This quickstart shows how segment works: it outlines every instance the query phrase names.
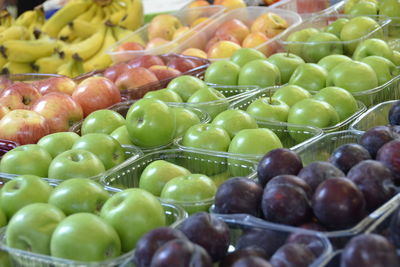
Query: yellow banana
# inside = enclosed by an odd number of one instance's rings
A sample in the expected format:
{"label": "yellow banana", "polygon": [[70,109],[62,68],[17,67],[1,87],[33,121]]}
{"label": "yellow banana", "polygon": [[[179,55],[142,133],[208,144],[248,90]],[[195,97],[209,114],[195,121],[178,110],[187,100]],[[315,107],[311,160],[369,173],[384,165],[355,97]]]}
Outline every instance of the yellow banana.
{"label": "yellow banana", "polygon": [[2,73],[9,74],[32,73],[33,71],[33,69],[31,63],[22,63],[10,61],[9,61],[3,66]]}
{"label": "yellow banana", "polygon": [[74,40],[76,36],[70,24],[67,24],[62,28],[58,34],[57,38],[60,40],[67,42],[70,42]]}
{"label": "yellow banana", "polygon": [[88,22],[84,20],[80,20],[76,19],[77,20],[72,21],[69,25],[73,33],[76,37],[88,38],[89,37],[95,33],[100,29],[102,24],[95,24]]}
{"label": "yellow banana", "polygon": [[100,49],[102,47],[103,41],[105,37],[106,32],[106,28],[104,25],[100,30],[91,36],[84,40],[78,43],[68,45],[62,50],[67,58],[71,58],[73,54],[75,54],[79,53],[80,57],[84,60],[86,60],[90,58],[96,54]]}
{"label": "yellow banana", "polygon": [[57,73],[61,75],[64,75],[73,78],[78,76],[84,73],[84,70],[82,60],[79,56],[78,54],[74,54],[74,55],[70,61],[62,65],[57,69]]}
{"label": "yellow banana", "polygon": [[98,52],[92,57],[83,63],[85,72],[88,72],[94,70],[98,70],[103,69],[109,66],[112,62],[111,56],[107,54],[108,49],[112,46],[111,45],[115,43],[116,41],[112,33],[112,28],[110,27],[106,27],[106,31],[102,45]]}
{"label": "yellow banana", "polygon": [[122,40],[125,42],[136,42],[144,46],[146,45],[146,44],[142,37],[138,34],[133,34],[133,31],[125,29],[119,26],[115,26],[114,28],[113,26],[113,33],[116,40],[117,38],[117,41],[121,41]]}
{"label": "yellow banana", "polygon": [[56,53],[50,56],[40,58],[33,63],[33,68],[36,72],[41,73],[57,73],[57,71],[59,67],[67,62],[63,53]]}
{"label": "yellow banana", "polygon": [[142,26],[144,21],[142,0],[130,0],[128,3],[126,15],[119,24],[121,26],[126,28],[127,29],[131,30],[135,30],[141,26]]}
{"label": "yellow banana", "polygon": [[0,68],[3,68],[4,66],[8,61],[0,52]]}
{"label": "yellow banana", "polygon": [[0,11],[0,25],[3,26],[10,27],[12,24],[14,19],[13,18],[9,12],[5,9],[4,9]]}
{"label": "yellow banana", "polygon": [[12,26],[0,33],[0,43],[2,43],[8,40],[24,40],[29,38],[29,32],[27,28],[23,26],[13,25],[15,26]]}
{"label": "yellow banana", "polygon": [[58,36],[59,31],[67,24],[74,19],[87,10],[91,5],[91,1],[79,0],[70,1],[62,8],[58,11],[48,20],[47,20],[43,26],[42,31],[47,33],[50,36],[54,38]]}
{"label": "yellow banana", "polygon": [[102,8],[104,12],[105,16],[106,21],[108,19],[109,19],[113,12],[111,9],[110,5],[105,5],[107,6],[103,6]]}
{"label": "yellow banana", "polygon": [[110,22],[116,25],[118,25],[119,22],[122,21],[123,18],[127,15],[125,10],[120,10],[112,14],[109,18]]}
{"label": "yellow banana", "polygon": [[1,53],[10,61],[22,63],[33,62],[42,57],[45,57],[53,54],[58,46],[57,42],[44,38],[42,39],[25,41],[27,40],[9,40],[3,43],[0,49]]}
{"label": "yellow banana", "polygon": [[93,19],[89,22],[95,25],[98,24],[103,23],[105,20],[105,14],[102,7],[100,6],[97,7],[96,15],[92,18]]}
{"label": "yellow banana", "polygon": [[89,8],[83,13],[76,18],[78,20],[91,21],[95,15],[97,10],[97,4],[96,4],[93,2]]}
{"label": "yellow banana", "polygon": [[21,14],[15,21],[15,25],[28,27],[35,21],[37,14],[34,10],[28,10]]}
{"label": "yellow banana", "polygon": [[45,16],[43,8],[37,8],[35,9],[36,15],[34,22],[30,25],[29,26],[29,31],[33,32],[36,30],[40,30],[44,24],[45,22]]}

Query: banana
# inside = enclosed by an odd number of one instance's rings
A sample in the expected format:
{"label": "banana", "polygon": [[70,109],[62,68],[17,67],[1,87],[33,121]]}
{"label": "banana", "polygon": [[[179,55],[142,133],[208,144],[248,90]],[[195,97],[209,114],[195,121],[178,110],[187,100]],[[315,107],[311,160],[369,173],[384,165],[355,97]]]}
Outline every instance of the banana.
{"label": "banana", "polygon": [[113,33],[116,40],[117,38],[117,41],[121,41],[122,40],[125,42],[136,42],[144,46],[146,46],[146,44],[139,34],[133,34],[133,31],[128,30],[123,28],[119,26],[115,26],[114,28],[113,26]]}
{"label": "banana", "polygon": [[3,44],[0,48],[0,52],[10,61],[22,63],[33,62],[40,58],[52,55],[55,51],[58,46],[57,42],[43,38],[43,39],[25,41],[27,40],[9,40],[3,43]]}
{"label": "banana", "polygon": [[35,21],[37,14],[34,10],[28,10],[23,13],[16,19],[14,24],[20,26],[28,27]]}
{"label": "banana", "polygon": [[54,38],[58,36],[59,31],[67,24],[74,19],[87,10],[91,5],[91,0],[74,0],[68,2],[65,6],[58,11],[48,20],[47,20],[43,26],[42,31],[47,33],[50,36]]}
{"label": "banana", "polygon": [[0,68],[3,68],[4,66],[8,61],[3,55],[2,56],[0,52]]}
{"label": "banana", "polygon": [[102,45],[98,52],[92,57],[86,61],[83,64],[85,72],[88,72],[94,70],[98,70],[103,69],[109,66],[112,62],[111,56],[107,54],[107,51],[116,41],[114,37],[112,32],[112,28],[107,26],[106,31]]}
{"label": "banana", "polygon": [[24,40],[29,38],[29,32],[27,28],[23,26],[13,25],[15,26],[12,26],[0,33],[0,43],[2,43],[8,40]]}
{"label": "banana", "polygon": [[41,29],[43,26],[45,22],[45,16],[43,8],[35,8],[36,16],[34,21],[29,27],[29,31],[33,32]]}
{"label": "banana", "polygon": [[100,49],[102,46],[106,33],[106,28],[104,25],[100,30],[91,36],[84,40],[78,43],[74,44],[67,45],[62,51],[65,53],[66,58],[71,58],[73,54],[75,54],[79,53],[79,54],[82,59],[82,60],[86,60],[90,58],[96,54]]}
{"label": "banana", "polygon": [[84,73],[84,70],[82,60],[79,56],[78,54],[74,54],[71,60],[68,62],[62,65],[57,69],[57,73],[61,75],[64,75],[73,78],[78,76]]}
{"label": "banana", "polygon": [[131,30],[135,30],[141,26],[142,26],[144,21],[142,0],[129,0],[126,12],[127,15],[123,18],[119,24],[121,26],[126,28],[127,29]]}
{"label": "banana", "polygon": [[101,6],[97,6],[96,14],[95,15],[90,22],[91,23],[95,25],[98,24],[103,23],[105,20],[105,15],[102,7]]}
{"label": "banana", "polygon": [[58,34],[57,38],[60,40],[67,42],[69,42],[73,41],[76,37],[75,33],[72,28],[70,24],[71,23],[69,23],[62,28]]}
{"label": "banana", "polygon": [[7,74],[13,74],[28,73],[32,73],[33,71],[33,69],[31,63],[22,63],[10,61],[3,66],[2,73]]}
{"label": "banana", "polygon": [[81,20],[75,19],[77,20],[72,21],[69,25],[73,33],[76,37],[88,38],[89,37],[95,33],[100,30],[102,23],[101,25],[97,24],[98,25],[85,21],[86,20]]}
{"label": "banana", "polygon": [[4,9],[0,11],[0,24],[1,26],[10,27],[12,24],[14,19],[9,12],[5,9]]}
{"label": "banana", "polygon": [[66,63],[67,61],[63,53],[56,53],[50,56],[40,58],[34,62],[33,67],[33,69],[39,73],[57,73],[58,68],[62,65]]}
{"label": "banana", "polygon": [[88,21],[88,22],[92,20],[96,13],[97,8],[97,4],[96,4],[93,2],[89,8],[83,13],[76,18],[77,20],[81,20]]}
{"label": "banana", "polygon": [[109,18],[110,22],[116,25],[118,25],[119,22],[123,20],[122,19],[126,16],[126,11],[124,10],[120,10],[112,14]]}

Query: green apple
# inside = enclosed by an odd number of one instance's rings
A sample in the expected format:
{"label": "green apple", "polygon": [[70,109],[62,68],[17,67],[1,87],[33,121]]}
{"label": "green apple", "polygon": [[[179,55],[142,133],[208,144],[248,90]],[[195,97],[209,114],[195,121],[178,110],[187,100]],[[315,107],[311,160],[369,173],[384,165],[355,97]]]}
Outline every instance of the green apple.
{"label": "green apple", "polygon": [[55,158],[54,158],[49,167],[48,172],[48,178],[64,180],[74,178],[87,178],[95,176],[105,172],[105,168],[102,162],[96,155],[91,152],[85,150],[77,149],[71,149],[60,154]]}
{"label": "green apple", "polygon": [[320,128],[324,128],[332,126],[336,124],[340,121],[339,116],[335,109],[327,102],[310,98],[312,99],[305,99],[298,102],[290,108],[288,119],[288,123],[302,125],[314,126]]}
{"label": "green apple", "polygon": [[340,40],[337,36],[331,33],[324,32],[320,32],[310,37],[303,46],[303,50],[302,55],[306,62],[311,62],[316,63],[321,59],[327,56],[334,54],[343,54],[343,45]]}
{"label": "green apple", "polygon": [[110,135],[112,137],[116,140],[122,145],[128,145],[132,146],[134,145],[131,140],[127,129],[126,125],[123,125],[113,131]]}
{"label": "green apple", "polygon": [[5,213],[9,219],[19,210],[23,207],[33,203],[47,203],[50,195],[52,191],[52,187],[48,183],[37,176],[29,175],[22,175],[12,179],[5,184],[0,191],[0,205],[2,209]]}
{"label": "green apple", "polygon": [[238,85],[254,85],[263,88],[277,85],[281,83],[281,77],[279,68],[273,64],[263,59],[254,60],[245,64],[240,70],[239,76]]}
{"label": "green apple", "polygon": [[109,135],[101,133],[91,133],[83,136],[78,139],[73,146],[72,149],[77,149],[86,150],[91,152],[97,156],[102,162],[106,170],[118,165],[125,161],[125,150],[118,141]]}
{"label": "green apple", "polygon": [[198,90],[208,87],[206,83],[200,79],[193,76],[185,75],[174,78],[168,85],[167,88],[172,90],[176,92],[182,99],[185,103],[189,98],[192,94],[193,94]]}
{"label": "green apple", "polygon": [[182,138],[182,144],[183,146],[196,148],[213,151],[227,152],[231,139],[229,133],[223,128],[219,126],[211,124],[198,124],[189,128]]}
{"label": "green apple", "polygon": [[288,37],[286,41],[288,44],[286,48],[287,51],[291,53],[295,54],[301,57],[302,57],[303,46],[303,42],[305,42],[312,36],[320,32],[318,29],[311,27],[307,28],[304,28],[304,29],[292,32]]}
{"label": "green apple", "polygon": [[374,38],[370,39],[368,39],[363,41],[359,43],[352,57],[353,57],[354,60],[360,60],[363,58],[370,56],[379,56],[384,57],[389,60],[393,60],[393,50],[389,47],[388,43],[383,40]]}
{"label": "green apple", "polygon": [[50,204],[44,203],[35,203],[26,206],[19,210],[10,220],[6,231],[6,242],[9,247],[23,250],[35,253],[50,255],[50,243],[53,232],[59,224],[65,217],[62,211]]}
{"label": "green apple", "polygon": [[[3,227],[7,225],[7,216],[5,212],[6,211],[3,211],[0,207],[0,227]],[[0,259],[0,264],[1,262],[1,261]],[[1,255],[0,258],[1,259]]]}
{"label": "green apple", "polygon": [[183,102],[183,101],[179,94],[172,90],[164,88],[159,90],[147,92],[144,96],[143,98],[153,98],[166,102],[175,102],[179,103]]}
{"label": "green apple", "polygon": [[234,86],[238,84],[238,79],[240,70],[240,66],[233,62],[234,61],[225,60],[221,60],[219,61],[213,62],[207,69],[205,73],[204,80],[209,83],[223,85],[232,85]]}
{"label": "green apple", "polygon": [[330,55],[321,59],[317,64],[324,68],[328,73],[337,65],[344,62],[349,62],[353,60],[349,57],[344,55]]}
{"label": "green apple", "polygon": [[175,114],[176,122],[176,126],[175,137],[179,137],[183,135],[191,126],[198,124],[201,122],[199,117],[192,111],[186,108],[182,107],[171,107],[172,110]]}
{"label": "green apple", "polygon": [[289,82],[290,85],[296,85],[301,87],[309,91],[317,91],[325,87],[328,74],[326,70],[320,66],[316,64],[312,63],[304,63],[299,66],[296,69],[290,79]]}
{"label": "green apple", "polygon": [[356,61],[351,61],[342,63],[333,68],[329,73],[327,81],[327,86],[332,86],[344,88],[350,92],[358,92],[368,90],[374,88],[378,86],[378,79],[376,74],[374,70],[367,64],[362,62]]}
{"label": "green apple", "polygon": [[384,84],[390,80],[394,77],[400,74],[399,71],[394,64],[394,63],[386,58],[379,56],[367,56],[369,57],[362,58],[360,61],[367,64],[372,67],[377,75],[378,81],[378,85],[380,85]]}
{"label": "green apple", "polygon": [[277,53],[272,55],[266,60],[269,62],[277,66],[280,71],[281,75],[281,84],[286,84],[297,67],[302,64],[306,62],[300,57],[294,54],[288,53]]}
{"label": "green apple", "polygon": [[93,112],[87,116],[84,120],[82,124],[81,133],[83,135],[90,133],[100,133],[109,134],[120,126],[125,125],[125,120],[123,116],[117,112],[112,110],[107,109],[98,110]]}
{"label": "green apple", "polygon": [[289,106],[281,100],[267,97],[263,97],[254,101],[248,106],[246,110],[248,114],[249,114],[258,120],[263,120],[279,122],[286,122],[289,110]]}
{"label": "green apple", "polygon": [[340,34],[340,39],[346,42],[344,45],[344,50],[347,55],[352,55],[354,52],[357,46],[360,41],[356,39],[364,37],[368,35],[369,38],[383,38],[383,31],[379,24],[371,17],[363,16],[359,16],[351,19],[344,26]]}
{"label": "green apple", "polygon": [[261,52],[255,49],[251,48],[242,48],[235,51],[235,53],[231,56],[230,60],[234,63],[241,67],[245,65],[247,63],[254,60],[259,59],[266,59],[266,56]]}
{"label": "green apple", "polygon": [[325,32],[333,34],[339,38],[340,38],[340,34],[344,25],[350,20],[346,18],[339,18],[327,26],[326,26],[324,30]]}
{"label": "green apple", "polygon": [[217,115],[212,122],[212,124],[223,128],[229,135],[232,139],[237,133],[243,129],[249,129],[258,128],[256,120],[248,113],[242,110],[236,109],[229,109]]}
{"label": "green apple", "polygon": [[285,103],[290,107],[292,106],[299,101],[308,98],[312,97],[311,96],[310,92],[299,86],[295,85],[287,85],[278,89],[272,96],[273,99],[279,100]]}
{"label": "green apple", "polygon": [[49,152],[44,148],[39,145],[35,144],[29,144],[25,145],[19,146],[9,151],[1,158],[0,165],[0,172],[20,175],[27,174],[35,175],[41,177],[48,177],[48,169],[51,162],[52,158]]}
{"label": "green apple", "polygon": [[103,185],[96,182],[87,178],[74,178],[72,179],[66,180],[59,184],[53,191],[48,199],[48,203],[53,205],[57,207],[64,212],[64,214],[68,215],[81,212],[85,212],[94,213],[99,212],[101,208],[105,202],[110,196],[108,192],[104,189]]}
{"label": "green apple", "polygon": [[[205,204],[199,205],[202,201],[208,200],[214,197],[217,191],[217,187],[214,183],[212,179],[202,174],[188,174],[188,175],[176,177],[166,183],[161,193],[161,199],[168,201],[176,202],[182,205],[185,210],[190,214],[197,212],[203,211],[207,211],[210,205]],[[193,204],[197,202],[197,205]],[[187,203],[185,206],[185,202]]]}
{"label": "green apple", "polygon": [[194,106],[206,112],[213,118],[223,111],[227,109],[229,105],[229,102],[223,94],[217,90],[211,87],[207,87],[196,92],[189,98],[187,102],[194,104]]}
{"label": "green apple", "polygon": [[57,156],[59,154],[72,148],[73,144],[78,140],[80,136],[77,134],[73,132],[59,132],[51,134],[50,134],[41,138],[37,143],[39,145],[48,151],[52,157],[53,158]]}
{"label": "green apple", "polygon": [[229,170],[222,172],[209,177],[214,183],[217,187],[218,187],[231,177]]}
{"label": "green apple", "polygon": [[176,124],[175,114],[169,106],[160,100],[150,98],[138,100],[129,108],[126,119],[126,125],[131,141],[138,146],[147,148],[165,145],[171,142],[175,136]]}
{"label": "green apple", "polygon": [[378,0],[347,0],[344,5],[344,12],[345,14],[349,14],[350,11],[355,4],[361,1],[367,1],[371,2],[378,3]]}
{"label": "green apple", "polygon": [[13,266],[11,261],[9,253],[5,251],[0,251],[0,266],[5,267],[11,267]]}
{"label": "green apple", "polygon": [[350,10],[348,14],[352,16],[372,15],[377,15],[378,13],[378,4],[375,2],[368,1],[364,0],[365,1],[360,1],[354,4]]}
{"label": "green apple", "polygon": [[128,252],[135,248],[137,241],[146,233],[156,228],[166,226],[166,220],[164,210],[159,200],[150,193],[142,189],[132,188],[117,193],[107,200],[101,209],[100,216],[108,222],[117,232],[120,238],[122,247],[122,252]]}
{"label": "green apple", "polygon": [[98,262],[108,260],[116,257],[121,254],[121,242],[117,233],[116,230],[100,217],[90,213],[82,213],[84,212],[75,214],[69,216],[59,223],[52,235],[50,244],[51,254],[54,257],[84,262]]}
{"label": "green apple", "polygon": [[392,62],[397,66],[400,66],[400,51],[393,51],[393,58]]}
{"label": "green apple", "polygon": [[395,28],[397,23],[397,28],[400,23],[400,2],[397,0],[380,0],[379,3],[379,15],[381,15],[389,17],[392,19],[392,23]]}
{"label": "green apple", "polygon": [[327,87],[322,89],[316,94],[312,97],[315,99],[324,101],[328,103],[335,109],[339,116],[339,121],[343,121],[355,113],[358,109],[357,102],[353,95],[346,90],[342,88],[336,87]]}
{"label": "green apple", "polygon": [[185,168],[169,162],[164,160],[157,160],[152,162],[148,165],[146,167],[143,171],[140,176],[139,184],[139,188],[143,189],[151,193],[156,196],[160,196],[162,190],[165,184],[172,179],[176,177],[190,174],[191,172]]}

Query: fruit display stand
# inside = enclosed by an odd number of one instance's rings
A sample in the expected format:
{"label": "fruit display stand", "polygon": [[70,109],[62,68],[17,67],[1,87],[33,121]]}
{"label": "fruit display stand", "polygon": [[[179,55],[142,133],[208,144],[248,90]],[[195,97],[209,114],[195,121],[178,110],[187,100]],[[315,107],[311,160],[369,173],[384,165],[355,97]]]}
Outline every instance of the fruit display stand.
{"label": "fruit display stand", "polygon": [[[261,90],[256,93],[252,95],[235,102],[230,105],[230,108],[235,109],[239,109],[246,110],[249,105],[258,99],[266,97],[270,97],[279,87],[271,87],[273,88],[268,88]],[[322,128],[323,133],[329,133],[347,129],[352,121],[353,121],[366,111],[367,109],[365,105],[362,102],[358,101],[358,110],[352,115],[343,121],[342,121],[337,124],[330,127]],[[255,118],[261,121],[265,119],[259,118]]]}
{"label": "fruit display stand", "polygon": [[[240,158],[230,158],[225,155],[221,155],[217,153],[210,153],[181,149],[171,149],[167,150],[156,151],[145,155],[133,161],[128,165],[122,166],[117,170],[102,178],[101,182],[106,185],[114,187],[121,187],[125,188],[138,187],[140,177],[144,169],[152,162],[159,160],[164,160],[181,166],[193,173],[200,173],[208,176],[212,179],[222,181],[230,177],[227,168],[234,168],[238,171],[238,175],[251,179],[255,179],[256,162]],[[177,201],[162,199],[161,200],[178,205],[184,208],[189,214],[199,211],[207,211],[213,203],[214,198],[210,198],[202,200],[192,201]],[[233,159],[235,161],[229,161]]]}
{"label": "fruit display stand", "polygon": [[[148,34],[150,24],[145,25],[123,39],[113,45],[109,48],[107,53],[110,55],[114,63],[116,63],[133,59],[142,55],[149,54],[157,55],[176,52],[179,45],[206,25],[208,21],[206,20],[193,27],[189,31],[185,32],[172,41],[168,41],[167,43],[143,50],[127,51],[115,51],[122,44],[129,41],[137,42],[145,46],[150,42]],[[199,18],[204,17],[208,18],[210,21],[215,19],[223,13],[225,7],[219,6],[210,6],[208,7],[203,7],[184,9],[171,14],[176,17],[186,25],[190,25]]]}
{"label": "fruit display stand", "polygon": [[2,156],[3,155],[14,148],[18,146],[19,145],[15,142],[7,140],[0,139],[0,160]]}

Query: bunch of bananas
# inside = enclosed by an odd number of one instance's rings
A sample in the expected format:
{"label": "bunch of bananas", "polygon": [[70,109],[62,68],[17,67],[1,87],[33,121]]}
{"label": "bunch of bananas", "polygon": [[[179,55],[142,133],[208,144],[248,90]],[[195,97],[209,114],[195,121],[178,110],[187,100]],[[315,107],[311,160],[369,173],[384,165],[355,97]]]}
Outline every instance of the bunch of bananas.
{"label": "bunch of bananas", "polygon": [[108,48],[116,42],[124,38],[143,24],[143,8],[141,0],[70,0],[65,6],[58,11],[49,19],[45,20],[43,9],[39,7],[25,12],[15,19],[6,11],[0,11],[0,67],[3,73],[26,73],[30,72],[49,73],[56,73],[74,77],[85,72],[108,67],[112,62],[110,57],[106,52]]}

